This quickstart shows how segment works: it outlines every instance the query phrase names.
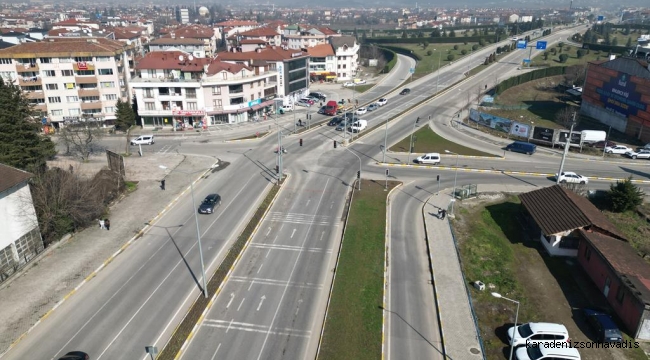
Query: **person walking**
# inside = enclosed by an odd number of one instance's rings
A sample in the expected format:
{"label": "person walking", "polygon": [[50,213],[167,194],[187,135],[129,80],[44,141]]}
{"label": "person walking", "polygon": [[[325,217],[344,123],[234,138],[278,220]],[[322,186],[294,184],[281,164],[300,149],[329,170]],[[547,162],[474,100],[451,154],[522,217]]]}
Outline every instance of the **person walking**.
{"label": "person walking", "polygon": [[105,228],[105,224],[103,219],[99,219],[99,225],[100,229],[104,229]]}
{"label": "person walking", "polygon": [[160,186],[162,190],[165,190],[165,179],[161,179],[163,180],[160,180]]}
{"label": "person walking", "polygon": [[105,219],[104,221],[104,225],[106,229],[106,230],[110,230],[110,221],[109,219]]}
{"label": "person walking", "polygon": [[446,215],[446,210],[443,209],[441,213],[441,220],[444,220]]}

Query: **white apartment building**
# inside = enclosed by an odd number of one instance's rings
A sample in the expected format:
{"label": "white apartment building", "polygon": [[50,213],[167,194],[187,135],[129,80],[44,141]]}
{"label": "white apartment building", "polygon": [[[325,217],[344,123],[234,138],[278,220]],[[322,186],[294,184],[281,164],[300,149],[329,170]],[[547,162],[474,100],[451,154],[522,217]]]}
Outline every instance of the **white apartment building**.
{"label": "white apartment building", "polygon": [[82,121],[91,118],[111,124],[115,117],[115,106],[118,98],[129,102],[128,82],[129,76],[129,61],[132,57],[132,46],[118,41],[101,38],[50,38],[43,42],[25,43],[0,50],[0,76],[20,86],[42,117],[56,129],[66,122]]}
{"label": "white apartment building", "polygon": [[337,58],[333,48],[329,43],[326,43],[311,47],[306,49],[310,57],[309,68],[310,78],[313,80],[318,80],[331,81],[336,79],[337,75]]}
{"label": "white apartment building", "polygon": [[334,49],[336,56],[336,65],[337,81],[347,81],[353,79],[357,72],[358,68],[358,61],[360,46],[356,41],[355,37],[351,36],[342,36],[338,37],[330,37],[330,43]]}

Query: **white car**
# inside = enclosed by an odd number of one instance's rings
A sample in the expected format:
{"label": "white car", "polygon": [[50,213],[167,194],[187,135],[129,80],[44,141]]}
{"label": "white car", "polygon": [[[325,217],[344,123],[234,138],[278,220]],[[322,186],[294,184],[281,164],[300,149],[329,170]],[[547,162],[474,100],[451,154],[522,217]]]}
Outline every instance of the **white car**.
{"label": "white car", "polygon": [[633,151],[632,149],[626,146],[620,145],[615,145],[617,146],[605,147],[604,152],[610,154],[624,154],[629,151]]}
{"label": "white car", "polygon": [[386,98],[383,98],[379,99],[376,103],[380,106],[382,106],[386,104],[387,103],[387,99]]}
{"label": "white car", "polygon": [[638,159],[636,158],[643,159],[650,159],[650,150],[648,149],[641,149],[637,151],[629,151],[625,153],[625,155],[633,159]]}
{"label": "white car", "polygon": [[358,115],[362,115],[367,113],[367,108],[363,107],[356,109],[356,114]]}
{"label": "white car", "polygon": [[356,85],[361,85],[366,84],[366,80],[358,79],[360,80],[355,79],[355,81],[354,81]]}
{"label": "white car", "polygon": [[[526,347],[547,343],[558,342],[565,342],[569,341],[569,336],[568,331],[564,325],[552,323],[532,323],[521,324],[516,327],[510,327],[507,331],[507,337],[508,343],[512,343],[514,347],[526,345]],[[512,340],[515,332],[514,340]]]}
{"label": "white car", "polygon": [[[579,175],[574,172],[562,172],[560,176],[559,177],[559,182],[562,183],[570,183],[587,184],[589,180],[586,176]],[[555,174],[555,178],[557,179],[559,174]]]}
{"label": "white car", "polygon": [[299,99],[295,104],[295,105],[300,106],[306,107],[310,107],[312,104],[308,101],[304,99]]}
{"label": "white car", "polygon": [[440,154],[438,153],[427,153],[415,159],[414,162],[421,164],[427,164],[438,165],[440,162]]}
{"label": "white car", "polygon": [[580,360],[581,356],[576,348],[567,347],[539,346],[532,346],[530,347],[521,347],[516,350],[515,356],[517,360],[568,360]]}
{"label": "white car", "polygon": [[355,83],[351,82],[347,82],[342,85],[345,87],[351,87],[355,86]]}

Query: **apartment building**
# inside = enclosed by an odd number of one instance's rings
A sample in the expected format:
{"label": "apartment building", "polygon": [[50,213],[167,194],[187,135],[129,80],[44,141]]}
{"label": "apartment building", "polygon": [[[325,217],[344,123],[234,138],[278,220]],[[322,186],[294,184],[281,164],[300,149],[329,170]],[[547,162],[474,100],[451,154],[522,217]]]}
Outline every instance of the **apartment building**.
{"label": "apartment building", "polygon": [[203,41],[204,52],[206,57],[210,57],[215,53],[217,46],[216,42],[217,38],[213,29],[203,25],[195,24],[172,29],[164,29],[168,33],[162,38],[181,39],[193,39]]}
{"label": "apartment building", "polygon": [[309,68],[309,72],[311,80],[322,80],[327,81],[336,79],[337,75],[337,58],[333,48],[329,43],[326,43],[310,47],[306,49],[310,57]]}
{"label": "apartment building", "polygon": [[39,115],[56,128],[68,122],[84,121],[91,118],[111,124],[115,117],[115,106],[118,98],[129,102],[128,82],[129,76],[128,60],[132,57],[132,47],[124,43],[104,38],[50,38],[41,42],[25,43],[0,50],[0,76],[19,86],[24,90]]}
{"label": "apartment building", "polygon": [[172,51],[177,50],[189,53],[198,58],[206,58],[205,46],[203,41],[199,39],[189,38],[178,38],[160,38],[150,41],[147,45],[150,51]]}
{"label": "apartment building", "polygon": [[330,37],[330,43],[334,49],[336,56],[336,65],[337,81],[345,81],[353,79],[357,72],[358,68],[358,61],[360,46],[356,41],[355,36],[342,36],[338,37]]}

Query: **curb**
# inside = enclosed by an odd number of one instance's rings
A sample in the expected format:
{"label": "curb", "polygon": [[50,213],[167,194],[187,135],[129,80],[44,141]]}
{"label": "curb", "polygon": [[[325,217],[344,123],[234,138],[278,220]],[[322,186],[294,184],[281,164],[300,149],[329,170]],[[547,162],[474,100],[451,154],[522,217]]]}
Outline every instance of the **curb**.
{"label": "curb", "polygon": [[400,183],[389,191],[386,198],[387,200],[386,208],[385,235],[385,250],[384,273],[384,286],[382,306],[384,310],[382,318],[382,334],[381,345],[382,343],[381,359],[384,360],[387,355],[385,354],[386,350],[385,334],[386,322],[386,311],[385,311],[387,303],[386,298],[388,291],[389,277],[389,273],[388,269],[389,263],[388,259],[390,252],[389,253],[390,233],[390,221],[391,217],[390,204],[390,199],[393,191],[401,187],[404,183]]}
{"label": "curb", "polygon": [[[480,159],[501,160],[505,160],[506,158],[502,156],[497,155],[493,156],[475,155],[458,155],[459,158],[471,158]],[[405,156],[409,155],[409,153],[401,152],[391,152],[389,151],[388,153],[401,156]],[[446,155],[440,154],[441,157],[455,158],[457,156],[455,155]],[[411,153],[410,155],[414,156],[428,154],[426,153]]]}
{"label": "curb", "polygon": [[[191,342],[194,336],[198,331],[205,317],[212,307],[222,289],[227,282],[229,277],[237,266],[243,254],[256,234],[262,223],[283,189],[285,184],[287,183],[291,176],[289,173],[285,173],[287,178],[282,183],[282,188],[277,192],[249,237],[239,253],[217,289],[191,331],[178,352],[174,357],[174,359],[180,359],[180,358]],[[181,323],[179,323],[173,333],[168,342],[172,339],[177,330]],[[273,183],[271,186],[275,186]]]}
{"label": "curb", "polygon": [[[130,239],[108,258],[96,269],[92,272],[78,285],[55,304],[53,308],[49,310],[33,325],[29,329],[10,344],[6,351],[0,354],[0,358],[2,357],[14,347],[38,325],[47,318],[60,306],[69,298],[76,293],[79,289],[93,278],[119,255],[125,251],[134,241],[143,236],[143,234],[153,226],[147,225],[139,230],[137,234]],[[210,168],[206,170],[165,207],[153,218],[148,222],[151,223],[157,220],[164,214],[184,195],[188,192],[195,183],[202,179],[220,163],[219,159]]]}
{"label": "curb", "polygon": [[225,140],[222,142],[227,143],[231,143],[244,142],[255,141],[263,139],[269,136],[274,132],[272,131],[268,131],[262,136],[254,138],[242,139],[237,139]]}

